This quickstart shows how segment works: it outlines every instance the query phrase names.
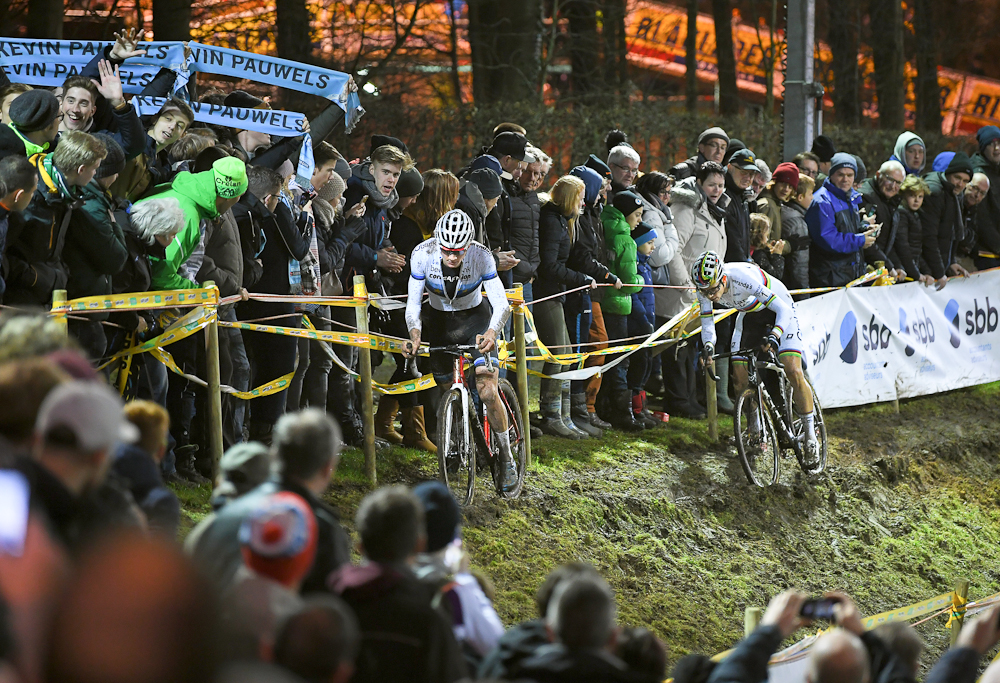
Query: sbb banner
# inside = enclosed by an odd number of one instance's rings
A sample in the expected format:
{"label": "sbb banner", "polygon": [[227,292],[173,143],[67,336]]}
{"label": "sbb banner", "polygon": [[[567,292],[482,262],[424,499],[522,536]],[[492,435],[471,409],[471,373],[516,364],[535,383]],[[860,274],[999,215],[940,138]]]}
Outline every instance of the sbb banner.
{"label": "sbb banner", "polygon": [[951,281],[940,291],[915,283],[882,287],[848,288],[796,303],[810,376],[824,407],[842,407],[924,395],[1000,380],[1000,270],[994,270]]}

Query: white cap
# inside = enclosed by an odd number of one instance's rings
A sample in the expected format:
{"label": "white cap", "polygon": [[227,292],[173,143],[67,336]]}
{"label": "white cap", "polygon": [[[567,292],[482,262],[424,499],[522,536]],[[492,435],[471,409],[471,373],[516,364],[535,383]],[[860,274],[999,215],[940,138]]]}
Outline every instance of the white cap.
{"label": "white cap", "polygon": [[35,433],[42,437],[56,427],[67,427],[75,436],[78,449],[85,452],[94,452],[112,448],[119,443],[133,443],[139,439],[139,429],[124,417],[124,404],[120,396],[105,384],[95,381],[71,381],[55,387],[43,401],[36,420]]}

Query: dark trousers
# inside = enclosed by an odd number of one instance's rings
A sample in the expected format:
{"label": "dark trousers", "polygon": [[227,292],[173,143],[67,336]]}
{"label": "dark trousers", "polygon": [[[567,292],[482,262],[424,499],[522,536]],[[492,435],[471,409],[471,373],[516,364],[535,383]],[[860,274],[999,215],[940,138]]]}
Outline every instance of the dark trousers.
{"label": "dark trousers", "polygon": [[[402,338],[409,338],[409,332],[406,328],[404,309],[398,309],[389,312],[388,323],[383,329],[385,334]],[[407,381],[413,378],[406,373],[405,360],[400,354],[394,354],[395,370],[390,379],[390,384]],[[414,393],[400,394],[393,397],[397,401],[400,408],[412,408],[417,406],[419,401],[418,395]]]}
{"label": "dark trousers", "polygon": [[[250,388],[251,370],[243,338],[243,332],[239,328],[219,327],[221,382],[239,391],[246,391]],[[233,445],[244,441],[244,425],[247,401],[224,393],[222,397],[223,421],[223,434],[224,444],[227,449]],[[220,319],[230,322],[237,322],[235,308],[220,311]]]}
{"label": "dark trousers", "polygon": [[[651,374],[651,349],[645,348],[636,351],[629,358],[629,365],[627,373],[627,383],[633,394],[637,394],[642,391]],[[642,313],[633,308],[632,313],[627,317],[628,331],[628,337],[643,336],[649,336],[654,329]],[[637,343],[642,340],[634,340],[628,343]]]}
{"label": "dark trousers", "polygon": [[[345,439],[348,443],[357,443],[361,437],[361,421],[354,404],[357,384],[352,376],[334,363],[328,375],[327,411],[338,421],[344,433]],[[333,330],[347,330],[343,325],[348,325],[353,328],[356,323],[355,309],[346,307],[332,307],[330,317],[342,324],[333,326]],[[355,347],[334,343],[333,350],[344,366],[354,370],[357,365],[358,355]],[[364,390],[372,390],[369,386]]]}
{"label": "dark trousers", "polygon": [[94,362],[99,361],[104,355],[107,348],[107,339],[103,326],[99,320],[83,320],[69,319],[68,324],[68,333],[79,342],[88,359]]}
{"label": "dark trousers", "polygon": [[[286,410],[295,411],[307,406],[325,410],[327,405],[328,377],[334,363],[323,347],[330,343],[313,339],[299,338],[297,342],[298,360],[294,377],[286,393]],[[314,313],[307,313],[308,319],[317,330],[330,331],[332,325],[324,319],[330,316],[329,307],[321,307]]]}
{"label": "dark trousers", "polygon": [[[269,333],[245,331],[244,339],[251,362],[253,387],[259,387],[294,371],[297,342],[297,338]],[[253,301],[248,301],[239,306],[237,313],[241,320],[250,320],[275,316],[284,316],[278,319],[265,321],[260,324],[288,327],[300,327],[299,318],[294,311],[294,304]],[[286,397],[284,391],[257,398],[250,401],[250,421],[254,423],[273,425],[285,411]]]}
{"label": "dark trousers", "polygon": [[666,348],[659,356],[661,360],[665,405],[668,412],[680,412],[682,407],[696,407],[697,399],[696,343],[692,341],[675,344]]}
{"label": "dark trousers", "polygon": [[[591,348],[580,345],[589,343],[592,314],[591,299],[588,292],[584,291],[567,296],[563,307],[569,339],[569,343],[573,345],[569,352],[585,352]],[[571,393],[585,393],[587,385],[589,380],[572,380],[571,385]]]}
{"label": "dark trousers", "polygon": [[[600,393],[608,399],[612,399],[616,395],[628,390],[628,384],[626,378],[631,358],[627,358],[605,374],[601,386]],[[608,337],[608,344],[612,347],[621,345],[626,342],[619,341],[628,337],[628,316],[609,313],[604,309],[603,318]],[[615,354],[607,357],[606,363],[611,363],[623,354]]]}

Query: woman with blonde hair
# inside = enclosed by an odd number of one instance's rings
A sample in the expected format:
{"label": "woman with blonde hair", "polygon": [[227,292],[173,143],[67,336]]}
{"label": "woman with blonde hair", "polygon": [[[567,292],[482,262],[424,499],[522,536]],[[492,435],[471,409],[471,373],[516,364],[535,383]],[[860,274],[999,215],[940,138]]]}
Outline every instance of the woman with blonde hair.
{"label": "woman with blonde hair", "polygon": [[[432,236],[438,219],[456,206],[459,192],[459,181],[455,175],[443,169],[430,169],[422,174],[424,187],[412,205],[406,208],[401,216],[393,221],[389,238],[398,253],[407,256],[401,273],[392,276],[392,295],[406,295],[410,272],[410,255],[416,246]],[[420,395],[411,393],[395,396],[384,394],[380,397],[375,418],[376,436],[387,441],[436,453],[436,447],[428,437],[423,407],[419,403]],[[409,337],[401,310],[391,312],[388,334],[401,337]],[[403,357],[396,355],[396,369],[389,383],[401,382],[407,379]],[[400,407],[403,413],[402,421],[403,435],[395,431],[394,421]]]}
{"label": "woman with blonde hair", "polygon": [[[567,264],[575,236],[575,224],[584,207],[585,195],[585,183],[578,177],[568,175],[559,178],[550,191],[550,200],[541,207],[539,222],[540,261],[534,286],[534,299],[533,314],[539,340],[557,354],[568,352],[570,342],[563,309],[566,291],[587,285],[596,289],[597,283],[591,276],[569,268]],[[570,381],[541,379],[540,405],[542,416],[541,428],[543,432],[571,439],[587,438],[588,434],[575,425],[571,418]],[[559,364],[545,363],[543,374],[550,375],[560,372]]]}

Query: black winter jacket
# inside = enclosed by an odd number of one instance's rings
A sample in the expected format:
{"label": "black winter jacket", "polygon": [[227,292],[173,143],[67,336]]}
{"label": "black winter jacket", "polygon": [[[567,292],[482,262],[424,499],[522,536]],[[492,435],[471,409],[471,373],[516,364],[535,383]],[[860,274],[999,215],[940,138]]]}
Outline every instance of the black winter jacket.
{"label": "black winter jacket", "polygon": [[984,174],[990,179],[990,190],[977,211],[975,220],[977,240],[979,248],[994,254],[1000,254],[1000,165],[989,162],[980,152],[971,157],[973,167],[975,172]]}
{"label": "black winter jacket", "polygon": [[745,190],[739,188],[733,180],[731,175],[727,172],[725,178],[726,194],[730,197],[730,201],[726,207],[725,220],[725,227],[727,235],[727,250],[723,260],[727,262],[746,262],[750,260],[750,222]]}
{"label": "black winter jacket", "polygon": [[899,195],[887,199],[881,192],[874,177],[867,179],[862,183],[861,190],[863,200],[862,205],[866,208],[868,213],[876,215],[876,223],[881,224],[882,228],[876,240],[875,244],[864,252],[866,263],[873,265],[877,261],[884,261],[887,268],[897,268],[902,266],[893,260],[891,256],[896,237],[893,221],[894,210],[899,203]]}
{"label": "black winter jacket", "polygon": [[510,680],[524,680],[542,683],[658,683],[657,678],[651,675],[630,671],[620,659],[603,650],[572,651],[561,644],[556,643],[543,646],[531,657],[521,662]]}
{"label": "black winter jacket", "polygon": [[232,210],[242,235],[251,220],[264,232],[266,243],[263,250],[258,257],[262,262],[261,274],[254,287],[258,293],[290,294],[288,266],[289,257],[301,260],[309,252],[310,241],[293,219],[290,210],[280,201],[273,213],[252,193],[246,192]]}
{"label": "black winter jacket", "polygon": [[514,282],[527,283],[535,277],[540,262],[539,245],[539,221],[541,205],[536,192],[527,192],[521,189],[519,185],[513,184],[510,196],[511,217],[510,222],[510,244],[520,262],[512,271]]}
{"label": "black winter jacket", "polygon": [[893,213],[893,228],[895,235],[892,253],[893,262],[904,270],[909,278],[917,279],[922,274],[930,274],[929,268],[923,258],[923,232],[920,216],[912,211],[902,202]]}
{"label": "black winter jacket", "polygon": [[[572,244],[569,233],[568,220],[554,203],[548,203],[541,207],[539,223],[540,260],[537,279],[533,287],[533,297],[539,299],[587,284],[590,279],[586,274],[570,269],[567,264]],[[556,298],[561,303],[565,302],[565,296]]]}
{"label": "black winter jacket", "polygon": [[963,237],[963,223],[961,209],[961,198],[954,195],[952,186],[941,172],[934,172],[923,176],[931,190],[931,195],[926,196],[919,213],[924,235],[923,240],[923,254],[932,275],[936,279],[943,278],[954,259],[953,243]]}

